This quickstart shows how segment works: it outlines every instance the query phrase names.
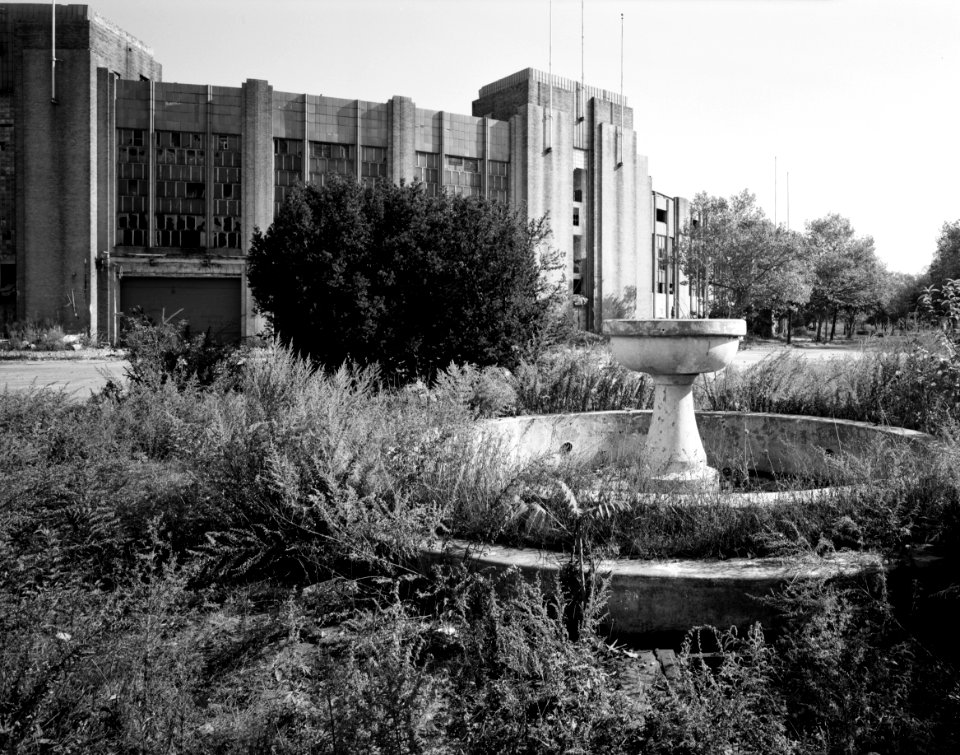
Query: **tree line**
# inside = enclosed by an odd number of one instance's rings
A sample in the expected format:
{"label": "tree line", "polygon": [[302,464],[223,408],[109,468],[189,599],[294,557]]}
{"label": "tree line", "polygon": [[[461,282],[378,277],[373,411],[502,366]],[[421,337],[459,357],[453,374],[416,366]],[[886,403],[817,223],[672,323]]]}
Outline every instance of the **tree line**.
{"label": "tree line", "polygon": [[807,222],[803,232],[788,229],[768,219],[751,192],[747,190],[728,198],[699,193],[691,204],[691,216],[680,243],[680,265],[710,317],[745,317],[753,334],[769,336],[779,329],[789,339],[794,327],[812,325],[816,340],[833,340],[838,334],[851,335],[864,325],[883,332],[945,317],[960,322],[960,221],[944,225],[933,263],[925,274],[913,275],[889,271],[877,257],[873,237],[858,235],[849,219],[835,213]]}

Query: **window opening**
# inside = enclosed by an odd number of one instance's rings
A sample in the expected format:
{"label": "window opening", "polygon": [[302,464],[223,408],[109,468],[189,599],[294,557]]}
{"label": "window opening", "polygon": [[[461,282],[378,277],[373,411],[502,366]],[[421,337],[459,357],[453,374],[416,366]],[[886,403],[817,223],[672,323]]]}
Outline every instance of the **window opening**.
{"label": "window opening", "polygon": [[206,218],[206,196],[204,135],[196,132],[166,131],[157,131],[155,137],[156,141],[155,242],[156,247],[196,249],[207,247]]}

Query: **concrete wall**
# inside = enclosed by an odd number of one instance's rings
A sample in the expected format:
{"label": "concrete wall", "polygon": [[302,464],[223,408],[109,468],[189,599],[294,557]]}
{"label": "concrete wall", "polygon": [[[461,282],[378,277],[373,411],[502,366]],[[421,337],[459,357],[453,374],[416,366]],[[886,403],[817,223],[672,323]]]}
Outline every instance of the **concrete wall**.
{"label": "concrete wall", "polygon": [[[135,269],[142,275],[246,276],[243,259],[255,228],[266,229],[273,220],[275,194],[274,139],[303,142],[298,179],[309,179],[311,141],[353,146],[356,176],[363,178],[363,147],[375,147],[369,168],[398,183],[418,177],[417,151],[436,154],[439,182],[462,193],[504,197],[492,185],[506,184],[508,200],[532,217],[548,217],[551,244],[563,261],[557,276],[572,284],[575,247],[584,255],[581,272],[594,328],[619,305],[618,315],[649,316],[657,312],[651,249],[653,226],[647,158],[638,153],[633,112],[620,95],[529,68],[481,88],[471,116],[417,108],[411,98],[395,97],[385,103],[276,91],[264,80],[248,79],[240,88],[161,82],[161,68],[145,45],[82,6],[57,6],[57,104],[50,103],[50,6],[4,4],[0,6],[0,39],[13,41],[0,54],[19,71],[13,78],[6,64],[0,77],[0,143],[12,142],[14,157],[0,151],[0,261],[16,261],[19,317],[58,319],[69,329],[115,334],[116,276]],[[157,225],[160,202],[156,134],[167,132],[196,134],[206,154],[188,180],[205,188],[186,211],[211,239],[223,216],[214,191],[226,181],[237,183],[241,243],[178,245]],[[143,132],[144,164],[140,195],[148,205],[141,213],[135,241],[118,226],[118,128]],[[221,179],[213,158],[220,135],[239,139],[239,179]],[[244,335],[251,335],[263,328],[248,294],[244,300]],[[574,224],[574,170],[583,170],[582,201],[577,202],[579,225]],[[154,259],[145,268],[141,256]]]}
{"label": "concrete wall", "polygon": [[6,6],[6,21],[15,27],[15,41],[10,60],[16,74],[13,91],[13,120],[15,135],[15,197],[17,221],[16,259],[18,282],[18,317],[58,321],[69,331],[97,330],[98,304],[98,282],[96,277],[98,183],[98,66],[102,66],[122,77],[160,77],[161,70],[148,47],[89,11],[86,6],[57,6],[55,91],[52,84],[51,57],[52,34],[50,8],[38,5]]}
{"label": "concrete wall", "polygon": [[[474,114],[512,120],[513,201],[534,218],[546,215],[552,230],[551,244],[560,252],[565,278],[573,280],[576,235],[582,238],[584,260],[580,267],[591,327],[599,329],[601,320],[610,316],[639,317],[651,309],[649,292],[652,272],[648,251],[651,226],[649,202],[651,187],[647,158],[638,153],[633,112],[620,95],[532,69],[527,69],[483,87],[473,105]],[[582,202],[574,203],[573,170],[584,170]],[[575,206],[579,211],[579,226],[572,225]]]}

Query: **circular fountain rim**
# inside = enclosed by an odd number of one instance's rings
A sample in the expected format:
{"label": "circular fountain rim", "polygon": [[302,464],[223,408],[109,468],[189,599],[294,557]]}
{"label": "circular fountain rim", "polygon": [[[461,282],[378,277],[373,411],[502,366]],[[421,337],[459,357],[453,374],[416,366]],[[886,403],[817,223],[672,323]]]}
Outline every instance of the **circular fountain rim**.
{"label": "circular fountain rim", "polygon": [[[621,558],[602,559],[595,565],[598,571],[609,576],[609,601],[606,609],[613,634],[627,636],[659,631],[684,631],[697,624],[720,626],[742,625],[775,619],[775,611],[756,598],[791,580],[877,574],[893,566],[883,555],[868,551],[839,551],[825,558],[810,553],[802,556],[719,559],[669,559],[649,560]],[[473,568],[499,570],[515,569],[528,576],[553,577],[570,558],[569,552],[491,545],[455,537],[423,544],[420,553],[430,560],[445,557],[471,564]],[[845,436],[841,428],[882,436],[919,452],[940,442],[933,436],[918,431],[851,420],[783,414],[710,411],[696,413],[699,419],[721,422],[734,417],[744,430],[760,419],[780,423],[807,423],[829,429],[838,442]],[[648,409],[545,415],[532,415],[486,420],[478,424],[489,428],[493,423],[512,424],[521,437],[530,431],[529,423],[576,419],[603,424],[637,421],[652,414]],[[719,498],[734,506],[747,501],[736,496],[775,498],[779,493],[723,493]],[[828,495],[839,493],[842,485],[816,490],[816,494]],[[559,434],[550,434],[551,450],[566,439]],[[809,491],[791,491],[793,496],[815,494]],[[584,427],[577,427],[576,437],[582,438]]]}
{"label": "circular fountain rim", "polygon": [[603,333],[612,337],[624,338],[668,338],[701,337],[739,337],[746,335],[746,322],[742,319],[645,319],[638,320],[626,319],[612,319],[603,321]]}
{"label": "circular fountain rim", "polygon": [[[500,448],[501,453],[520,443],[536,445],[539,441],[543,448],[529,454],[508,453],[512,467],[540,460],[559,459],[590,444],[590,438],[608,438],[624,444],[631,438],[640,439],[652,414],[651,410],[632,409],[535,415],[522,415],[482,420],[474,426],[475,437],[485,437],[507,445]],[[854,420],[790,414],[707,410],[695,412],[698,424],[707,439],[707,448],[710,453],[721,445],[714,439],[716,431],[724,432],[725,428],[759,440],[765,424],[776,434],[791,430],[806,434],[806,452],[818,450],[829,456],[858,452],[850,442],[891,442],[900,447],[919,449],[939,443],[934,436],[915,430]],[[795,488],[779,491],[719,491],[709,496],[731,506],[772,505],[820,500],[862,489],[863,484],[839,484]],[[697,505],[705,502],[703,492],[674,491],[636,493],[636,503],[653,503],[664,499],[677,504]],[[803,474],[805,467],[790,468],[786,459],[780,459],[777,474]],[[534,434],[538,426],[549,429],[549,440],[545,443]],[[755,468],[764,471],[763,463],[772,461],[768,451],[766,458],[753,458]]]}
{"label": "circular fountain rim", "polygon": [[[791,558],[777,557],[720,559],[676,559],[648,560],[602,558],[591,564],[591,570],[602,577],[607,586],[606,620],[612,633],[619,637],[638,636],[648,632],[685,631],[694,626],[707,624],[719,627],[744,626],[760,621],[765,624],[775,618],[777,610],[757,599],[785,584],[800,579],[825,579],[880,574],[894,565],[881,554],[869,551],[839,551],[825,557],[810,553]],[[505,572],[515,570],[528,578],[552,580],[557,578],[564,566],[570,563],[570,554],[557,551],[495,545],[453,538],[423,542],[420,549],[421,556],[430,561],[451,559],[483,571]]]}

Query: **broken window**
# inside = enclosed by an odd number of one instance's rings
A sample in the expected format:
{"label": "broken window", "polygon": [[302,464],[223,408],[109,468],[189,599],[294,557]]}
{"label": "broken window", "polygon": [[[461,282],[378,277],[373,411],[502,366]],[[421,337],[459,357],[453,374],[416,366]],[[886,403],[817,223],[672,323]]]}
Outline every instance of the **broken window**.
{"label": "broken window", "polygon": [[149,224],[148,219],[149,191],[149,159],[146,145],[146,131],[138,129],[117,129],[117,140],[116,182],[117,188],[116,244],[120,246],[131,246],[146,247],[148,243]]}
{"label": "broken window", "polygon": [[469,196],[480,196],[482,192],[482,186],[481,161],[476,158],[453,156],[446,156],[443,179],[444,190],[458,195]]}
{"label": "broken window", "polygon": [[222,134],[215,137],[218,148],[214,154],[213,215],[213,226],[210,245],[216,249],[242,250],[241,217],[241,135],[226,135]]}
{"label": "broken window", "polygon": [[371,185],[380,179],[385,179],[387,176],[387,151],[385,147],[377,147],[363,146],[361,152],[361,181],[366,185]]}
{"label": "broken window", "polygon": [[656,292],[661,294],[666,292],[667,288],[667,238],[662,235],[657,235],[655,252],[656,258]]}
{"label": "broken window", "polygon": [[356,158],[355,145],[323,142],[310,142],[310,182],[320,186],[324,186],[328,176],[338,175],[356,178]]}
{"label": "broken window", "polygon": [[414,171],[414,180],[419,181],[423,184],[426,192],[428,196],[436,196],[439,191],[440,182],[439,161],[439,154],[435,153],[417,151],[416,154],[416,159]]}
{"label": "broken window", "polygon": [[207,247],[206,216],[205,135],[197,132],[157,131],[155,135],[156,163],[155,204],[155,246],[188,249],[199,249]]}
{"label": "broken window", "polygon": [[276,216],[290,191],[295,186],[303,180],[303,141],[298,139],[288,139],[274,138],[274,168],[275,176],[274,211]]}
{"label": "broken window", "polygon": [[507,204],[509,193],[509,162],[501,161],[487,160],[487,197]]}

